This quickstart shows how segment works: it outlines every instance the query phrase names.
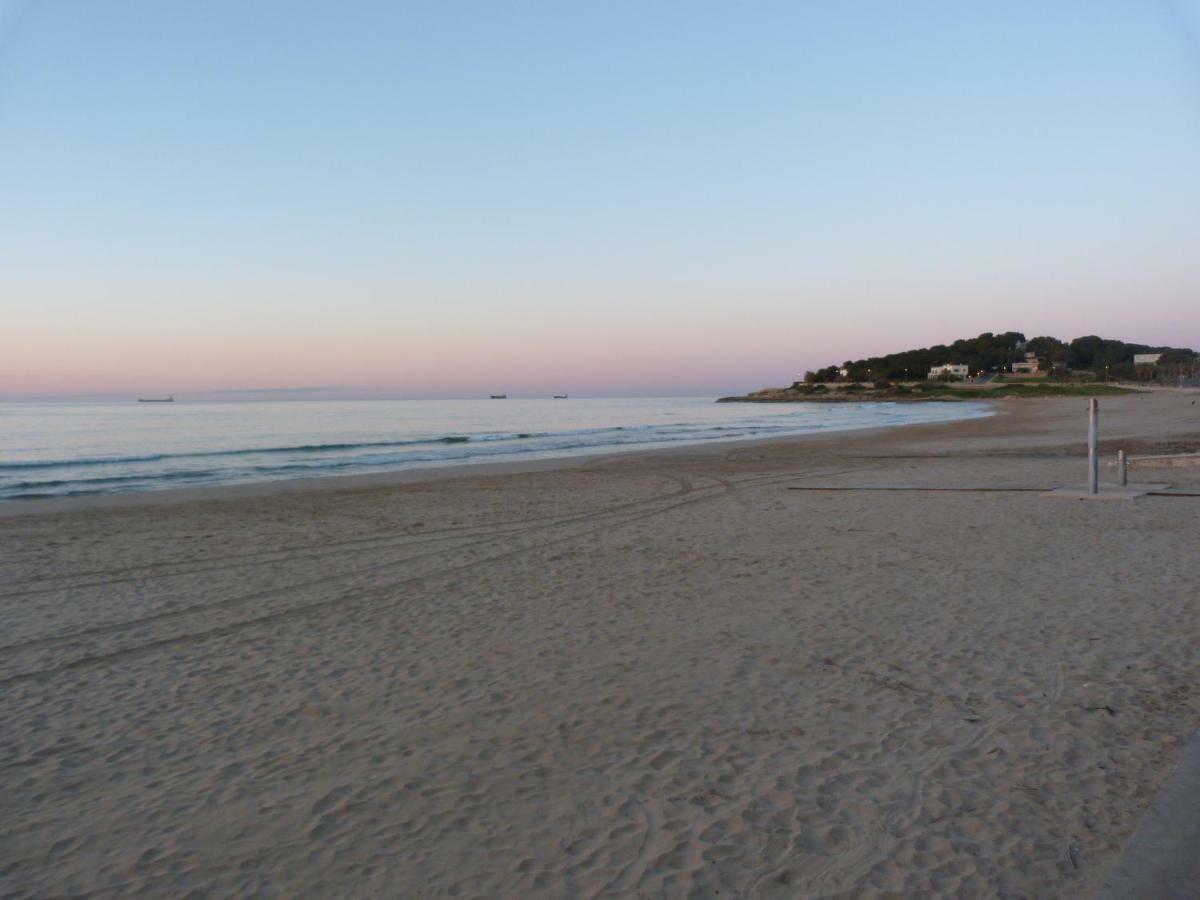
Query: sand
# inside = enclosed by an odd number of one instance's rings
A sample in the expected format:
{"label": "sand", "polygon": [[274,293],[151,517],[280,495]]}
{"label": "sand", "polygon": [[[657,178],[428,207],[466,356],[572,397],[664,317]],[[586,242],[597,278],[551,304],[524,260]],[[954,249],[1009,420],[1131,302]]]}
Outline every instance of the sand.
{"label": "sand", "polygon": [[[245,893],[333,896],[1089,896],[1103,881],[1200,723],[1200,498],[1154,496],[1108,504],[1046,499],[1033,490],[1083,481],[1084,400],[997,400],[995,418],[952,424],[590,459],[529,471],[474,473],[428,481],[347,482],[48,506],[8,504],[0,521],[0,895]],[[1196,393],[1160,392],[1102,400],[1104,449],[1196,448],[1200,431]],[[791,488],[875,486],[1030,488],[1011,491],[816,491]],[[1200,490],[1200,467],[1132,474]]]}

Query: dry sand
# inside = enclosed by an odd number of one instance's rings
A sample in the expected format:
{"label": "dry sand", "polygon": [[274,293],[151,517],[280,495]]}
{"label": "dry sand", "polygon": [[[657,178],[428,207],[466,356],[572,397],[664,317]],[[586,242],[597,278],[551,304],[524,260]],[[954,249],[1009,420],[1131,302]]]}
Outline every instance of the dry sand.
{"label": "dry sand", "polygon": [[[86,893],[467,896],[1087,896],[1099,886],[1200,722],[1200,498],[1145,497],[1129,503],[1043,499],[1035,492],[804,491],[790,487],[888,485],[1044,487],[1082,481],[1083,400],[1006,401],[991,420],[596,459],[547,470],[356,487],[333,481],[317,488],[83,504],[64,513],[28,504],[0,519],[0,895]],[[1200,442],[1197,395],[1165,392],[1103,400],[1103,437],[1141,451]],[[1133,475],[1200,488],[1200,468]]]}

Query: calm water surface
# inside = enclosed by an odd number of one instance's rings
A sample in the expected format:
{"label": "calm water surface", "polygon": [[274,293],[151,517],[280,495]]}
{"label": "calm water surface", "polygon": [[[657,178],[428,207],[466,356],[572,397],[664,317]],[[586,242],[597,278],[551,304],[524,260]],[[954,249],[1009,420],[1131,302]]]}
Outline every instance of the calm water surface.
{"label": "calm water surface", "polygon": [[145,490],[588,454],[704,442],[972,418],[989,414],[983,403],[720,405],[707,398],[621,399],[408,400],[128,403],[0,403],[0,500]]}

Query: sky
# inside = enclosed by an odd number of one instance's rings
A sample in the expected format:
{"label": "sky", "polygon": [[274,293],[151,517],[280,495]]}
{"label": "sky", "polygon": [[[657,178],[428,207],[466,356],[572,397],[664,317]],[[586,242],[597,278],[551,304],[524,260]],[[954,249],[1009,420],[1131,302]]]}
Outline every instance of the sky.
{"label": "sky", "polygon": [[1200,347],[1200,0],[1071,0],[768,2],[360,2],[0,0],[0,397],[187,392],[321,386],[416,397],[540,394],[719,394],[787,383],[805,369],[991,331],[1070,337],[1093,333],[1136,342]]}

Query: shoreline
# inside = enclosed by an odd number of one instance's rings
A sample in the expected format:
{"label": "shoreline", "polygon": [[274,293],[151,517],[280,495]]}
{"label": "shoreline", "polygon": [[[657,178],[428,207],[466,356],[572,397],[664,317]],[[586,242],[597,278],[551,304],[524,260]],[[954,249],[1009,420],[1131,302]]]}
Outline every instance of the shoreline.
{"label": "shoreline", "polygon": [[854,393],[842,395],[835,394],[815,394],[787,395],[781,390],[779,395],[756,396],[750,395],[721,397],[716,400],[717,403],[752,403],[767,404],[800,403],[834,404],[845,403],[889,403],[906,404],[963,402],[961,398],[952,398],[936,396],[905,395],[889,394]]}
{"label": "shoreline", "polygon": [[840,435],[897,429],[944,425],[997,415],[993,400],[987,413],[939,422],[919,422],[845,427],[786,435],[670,442],[667,446],[638,446],[623,450],[608,448],[588,452],[532,457],[495,462],[461,461],[444,465],[426,465],[351,474],[337,474],[145,490],[0,500],[0,518],[43,513],[47,514],[114,507],[131,507],[273,495],[283,491],[350,490],[468,477],[526,473],[582,466],[594,461],[634,455],[684,453],[705,447],[734,448],[744,444],[824,439],[836,440]]}

